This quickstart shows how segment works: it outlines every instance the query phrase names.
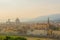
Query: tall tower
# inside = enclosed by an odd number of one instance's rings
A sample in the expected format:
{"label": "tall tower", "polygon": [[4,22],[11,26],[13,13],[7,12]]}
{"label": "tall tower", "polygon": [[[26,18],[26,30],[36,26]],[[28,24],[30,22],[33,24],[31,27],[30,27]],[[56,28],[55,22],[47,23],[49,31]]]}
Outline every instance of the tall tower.
{"label": "tall tower", "polygon": [[50,27],[50,21],[48,16],[48,22],[47,20],[48,28],[49,30]]}
{"label": "tall tower", "polygon": [[48,18],[48,25],[49,23],[49,16]]}
{"label": "tall tower", "polygon": [[10,24],[11,23],[10,19],[8,19],[7,24]]}
{"label": "tall tower", "polygon": [[49,16],[48,19],[48,31],[47,29],[48,33],[48,37],[52,37],[52,33],[50,21]]}

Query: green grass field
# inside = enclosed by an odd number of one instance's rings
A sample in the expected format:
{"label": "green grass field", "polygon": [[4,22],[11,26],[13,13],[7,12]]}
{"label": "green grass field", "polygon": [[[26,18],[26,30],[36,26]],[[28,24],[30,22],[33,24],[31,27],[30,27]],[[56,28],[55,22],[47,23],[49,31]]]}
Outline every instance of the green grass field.
{"label": "green grass field", "polygon": [[[21,36],[7,36],[11,38],[8,39],[11,40],[56,40],[58,39],[54,39],[44,38],[33,37]],[[6,40],[4,39],[8,40],[6,38],[6,36],[0,36],[0,40]]]}
{"label": "green grass field", "polygon": [[25,37],[17,36],[0,36],[0,40],[27,40]]}

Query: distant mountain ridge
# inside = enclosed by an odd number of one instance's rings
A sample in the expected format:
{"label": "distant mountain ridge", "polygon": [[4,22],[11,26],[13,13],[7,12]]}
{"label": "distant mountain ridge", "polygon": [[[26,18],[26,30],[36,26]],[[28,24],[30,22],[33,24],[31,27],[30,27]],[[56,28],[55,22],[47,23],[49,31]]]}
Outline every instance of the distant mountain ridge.
{"label": "distant mountain ridge", "polygon": [[30,20],[30,22],[47,22],[49,17],[50,21],[59,22],[60,22],[60,14],[52,14],[54,15],[43,16],[35,18]]}

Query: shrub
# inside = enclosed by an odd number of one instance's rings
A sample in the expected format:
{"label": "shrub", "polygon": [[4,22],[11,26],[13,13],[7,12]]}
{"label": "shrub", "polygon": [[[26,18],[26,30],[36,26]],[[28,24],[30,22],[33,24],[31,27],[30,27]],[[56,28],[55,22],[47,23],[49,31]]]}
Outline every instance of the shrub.
{"label": "shrub", "polygon": [[18,37],[14,38],[9,36],[5,36],[7,37],[3,40],[28,40],[26,38],[22,37]]}

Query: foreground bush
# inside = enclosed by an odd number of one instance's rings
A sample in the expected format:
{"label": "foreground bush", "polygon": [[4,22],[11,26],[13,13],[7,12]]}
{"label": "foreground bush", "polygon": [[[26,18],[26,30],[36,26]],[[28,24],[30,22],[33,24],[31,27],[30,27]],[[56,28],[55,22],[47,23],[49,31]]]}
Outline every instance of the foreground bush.
{"label": "foreground bush", "polygon": [[26,38],[22,37],[17,37],[15,38],[7,36],[6,37],[4,40],[28,40]]}

